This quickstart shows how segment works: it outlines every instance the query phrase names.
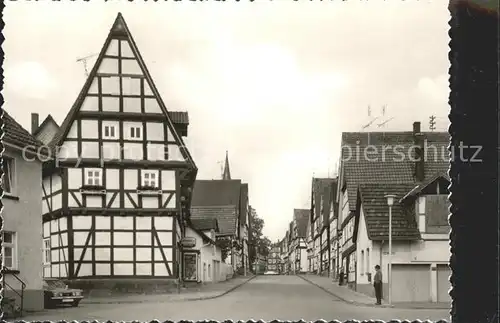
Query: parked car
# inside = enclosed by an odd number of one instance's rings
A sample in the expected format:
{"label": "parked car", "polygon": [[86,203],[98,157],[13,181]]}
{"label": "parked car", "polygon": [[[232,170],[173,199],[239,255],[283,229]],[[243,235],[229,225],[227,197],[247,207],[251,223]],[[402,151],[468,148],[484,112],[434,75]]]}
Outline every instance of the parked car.
{"label": "parked car", "polygon": [[263,274],[266,275],[278,275],[278,273],[274,271],[267,271]]}
{"label": "parked car", "polygon": [[53,308],[57,306],[64,305],[70,305],[74,307],[77,307],[82,299],[83,299],[82,290],[78,289],[73,289],[69,288],[63,281],[55,279],[45,279],[43,284],[44,294],[44,304],[45,308]]}

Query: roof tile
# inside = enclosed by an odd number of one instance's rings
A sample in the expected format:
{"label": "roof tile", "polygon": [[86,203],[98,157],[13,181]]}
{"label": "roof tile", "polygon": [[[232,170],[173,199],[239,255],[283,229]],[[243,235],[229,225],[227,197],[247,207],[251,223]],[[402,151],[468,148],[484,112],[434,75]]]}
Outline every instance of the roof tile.
{"label": "roof tile", "polygon": [[[413,184],[391,184],[369,183],[359,185],[359,196],[358,203],[362,203],[362,208],[367,228],[369,238],[373,240],[387,239],[389,232],[389,210],[386,197],[387,193],[396,195],[395,201],[392,207],[392,235],[393,239],[420,239],[420,234],[417,225],[414,210],[413,208],[401,204],[397,201],[413,188]],[[359,224],[359,215],[355,222]]]}
{"label": "roof tile", "polygon": [[[342,133],[343,140],[341,157],[344,170],[344,179],[348,192],[350,209],[354,212],[356,205],[357,186],[362,183],[396,183],[416,183],[414,176],[415,163],[414,159],[414,144],[412,132],[387,132],[383,133],[370,133],[370,146],[367,146],[368,140],[368,133]],[[423,132],[426,148],[424,154],[425,159],[424,164],[425,180],[434,176],[438,173],[447,172],[449,165],[449,154],[447,150],[449,143],[449,134],[442,132]]]}
{"label": "roof tile", "polygon": [[4,136],[2,140],[13,145],[15,145],[21,148],[25,148],[30,146],[38,148],[43,146],[43,143],[39,141],[34,137],[25,129],[8,113],[4,109],[3,113],[2,122],[4,126],[3,130],[4,132]]}
{"label": "roof tile", "polygon": [[194,207],[194,205],[191,209],[191,218],[193,222],[199,219],[216,219],[218,224],[219,230],[218,234],[223,235],[232,234],[236,234],[236,216],[237,210],[235,206],[216,206]]}

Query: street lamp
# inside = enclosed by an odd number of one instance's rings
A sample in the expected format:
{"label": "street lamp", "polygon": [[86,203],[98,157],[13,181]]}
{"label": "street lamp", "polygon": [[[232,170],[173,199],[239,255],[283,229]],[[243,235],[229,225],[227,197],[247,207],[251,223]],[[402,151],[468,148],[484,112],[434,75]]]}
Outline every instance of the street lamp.
{"label": "street lamp", "polygon": [[384,196],[387,200],[387,204],[389,207],[389,256],[388,260],[389,266],[388,272],[389,292],[389,304],[392,304],[392,208],[396,196],[391,194]]}

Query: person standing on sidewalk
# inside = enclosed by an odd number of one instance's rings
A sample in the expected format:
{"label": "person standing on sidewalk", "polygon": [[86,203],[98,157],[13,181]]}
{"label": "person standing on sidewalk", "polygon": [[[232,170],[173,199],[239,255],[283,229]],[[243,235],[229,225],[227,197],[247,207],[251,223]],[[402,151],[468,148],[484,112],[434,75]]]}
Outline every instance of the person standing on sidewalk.
{"label": "person standing on sidewalk", "polygon": [[376,305],[381,305],[382,295],[382,273],[379,265],[376,265],[375,268],[376,272],[374,276],[374,286],[376,298],[377,300]]}

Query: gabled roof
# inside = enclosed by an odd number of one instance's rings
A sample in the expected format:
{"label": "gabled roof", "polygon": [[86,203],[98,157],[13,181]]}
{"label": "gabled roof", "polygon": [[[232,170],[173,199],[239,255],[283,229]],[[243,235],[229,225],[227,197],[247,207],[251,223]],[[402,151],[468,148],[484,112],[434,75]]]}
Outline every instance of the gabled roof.
{"label": "gabled roof", "polygon": [[240,180],[196,180],[193,189],[193,196],[191,204],[193,207],[222,206],[229,206],[240,207],[240,192],[242,184]]}
{"label": "gabled roof", "polygon": [[33,135],[35,138],[40,131],[40,130],[47,126],[48,124],[52,124],[57,128],[59,128],[59,126],[57,123],[50,114],[49,114],[33,133]]}
{"label": "gabled roof", "polygon": [[215,218],[192,218],[191,221],[192,224],[196,229],[204,231],[206,230],[210,230],[214,229],[217,234],[219,232],[219,228],[217,219]]}
{"label": "gabled roof", "polygon": [[240,192],[240,225],[247,225],[248,211],[247,207],[249,198],[248,195],[248,184],[244,183],[241,185]]}
{"label": "gabled roof", "polygon": [[305,238],[306,236],[307,225],[310,213],[310,210],[306,209],[294,209],[294,221],[296,221],[297,231],[298,236],[297,237],[301,238]]}
{"label": "gabled roof", "polygon": [[197,227],[196,226],[191,219],[188,218],[188,223],[189,227],[201,237],[204,243],[208,242],[212,244],[217,245],[216,241],[212,240],[212,238],[206,235],[203,231],[204,230]]}
{"label": "gabled roof", "polygon": [[402,205],[398,202],[399,198],[411,189],[412,184],[383,184],[372,183],[368,184],[361,184],[358,188],[357,206],[355,224],[354,239],[356,239],[360,218],[360,207],[362,207],[369,239],[374,240],[387,240],[389,233],[389,209],[385,195],[392,194],[396,195],[395,203],[392,207],[392,238],[395,240],[409,240],[420,239],[420,235],[416,221],[414,208]]}
{"label": "gabled roof", "polygon": [[135,59],[141,70],[146,84],[148,84],[151,91],[156,99],[159,106],[165,117],[165,121],[178,146],[181,153],[191,169],[195,171],[197,170],[196,166],[182,138],[176,130],[172,120],[144,62],[135,42],[121,13],[118,13],[114,23],[110,30],[98,57],[86,81],[73,105],[70,109],[66,117],[62,123],[58,132],[54,137],[50,144],[53,149],[61,145],[72,125],[92,84],[100,66],[112,41],[117,39],[121,41],[125,41],[128,45]]}
{"label": "gabled roof", "polygon": [[219,229],[218,235],[235,235],[237,231],[236,230],[236,215],[237,211],[235,206],[209,206],[207,207],[197,207],[191,208],[191,218],[194,222],[198,219],[216,219]]}
{"label": "gabled roof", "polygon": [[[312,193],[315,202],[314,207],[314,211],[316,215],[321,215],[321,207],[322,209],[321,201],[321,197],[323,197],[323,210],[327,204],[329,206],[330,194],[330,190],[326,190],[336,183],[338,179],[330,178],[312,178]],[[329,214],[329,209],[325,211]]]}
{"label": "gabled roof", "polygon": [[399,202],[403,202],[410,198],[418,196],[419,194],[437,180],[441,178],[447,181],[448,182],[450,182],[450,178],[448,174],[443,172],[439,172],[433,176],[429,177],[426,181],[421,183],[417,185],[401,198]]}
{"label": "gabled roof", "polygon": [[26,149],[36,153],[37,148],[43,147],[43,143],[39,141],[18,123],[7,111],[3,110],[3,114],[2,118],[4,136],[3,136],[2,140],[4,143],[13,145],[18,147],[22,149]]}
{"label": "gabled roof", "polygon": [[[343,168],[343,182],[340,188],[347,187],[349,206],[351,212],[355,210],[358,184],[366,183],[395,184],[417,184],[414,176],[415,164],[413,151],[414,139],[412,132],[372,132],[368,133],[342,133],[342,141],[341,164]],[[449,144],[449,134],[445,132],[422,132],[423,138],[427,143],[427,158],[424,162],[425,181],[439,172],[446,172],[449,167],[448,153],[447,148]],[[364,157],[365,148],[367,153],[367,158]],[[371,148],[366,148],[369,141]]]}

